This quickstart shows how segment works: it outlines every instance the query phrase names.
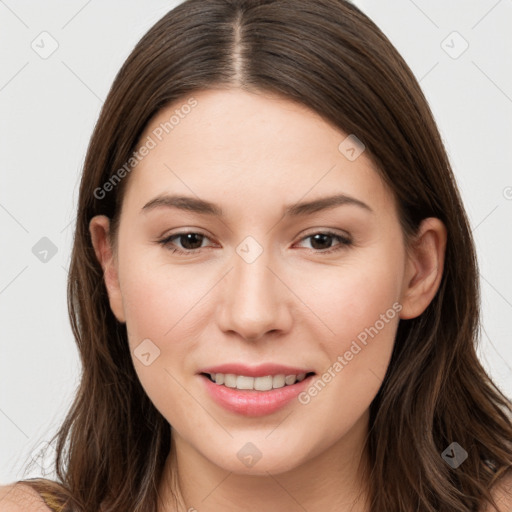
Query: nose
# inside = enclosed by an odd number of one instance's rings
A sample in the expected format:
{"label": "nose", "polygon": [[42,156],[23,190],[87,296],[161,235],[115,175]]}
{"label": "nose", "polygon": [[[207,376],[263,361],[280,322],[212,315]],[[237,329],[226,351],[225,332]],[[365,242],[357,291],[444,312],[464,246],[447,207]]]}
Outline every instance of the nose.
{"label": "nose", "polygon": [[273,268],[265,251],[254,261],[249,263],[235,253],[233,260],[233,268],[224,278],[221,292],[223,296],[218,314],[218,320],[219,326],[224,333],[236,333],[243,338],[249,341],[256,341],[263,337],[289,331],[292,320],[289,302],[293,296],[283,283],[278,274]]}

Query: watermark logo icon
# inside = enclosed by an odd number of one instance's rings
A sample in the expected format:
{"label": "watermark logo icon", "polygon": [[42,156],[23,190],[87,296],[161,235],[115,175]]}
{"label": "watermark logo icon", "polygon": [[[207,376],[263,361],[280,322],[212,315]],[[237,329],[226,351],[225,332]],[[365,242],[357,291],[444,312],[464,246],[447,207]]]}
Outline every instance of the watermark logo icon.
{"label": "watermark logo icon", "polygon": [[58,49],[59,45],[57,41],[51,34],[46,31],[43,31],[32,41],[31,46],[34,51],[43,59],[47,59]]}
{"label": "watermark logo icon", "polygon": [[253,262],[262,254],[263,250],[262,246],[251,236],[248,236],[237,246],[236,250],[237,254],[249,264]]}
{"label": "watermark logo icon", "polygon": [[468,457],[468,453],[456,442],[452,442],[442,453],[441,455],[445,462],[455,469],[459,467]]}
{"label": "watermark logo icon", "polygon": [[262,457],[262,453],[253,443],[247,442],[237,453],[238,459],[246,466],[250,468],[254,466]]}
{"label": "watermark logo icon", "polygon": [[150,366],[160,355],[160,350],[158,346],[149,339],[144,339],[134,350],[134,354],[141,363],[146,366]]}
{"label": "watermark logo icon", "polygon": [[42,263],[46,263],[50,261],[54,257],[58,250],[57,246],[47,237],[42,237],[32,248],[32,252]]}
{"label": "watermark logo icon", "polygon": [[354,134],[351,134],[343,140],[338,147],[339,152],[345,156],[349,161],[353,162],[364,152],[366,148],[363,142]]}
{"label": "watermark logo icon", "polygon": [[468,48],[469,44],[465,38],[457,31],[452,31],[441,43],[441,48],[454,60],[459,58]]}

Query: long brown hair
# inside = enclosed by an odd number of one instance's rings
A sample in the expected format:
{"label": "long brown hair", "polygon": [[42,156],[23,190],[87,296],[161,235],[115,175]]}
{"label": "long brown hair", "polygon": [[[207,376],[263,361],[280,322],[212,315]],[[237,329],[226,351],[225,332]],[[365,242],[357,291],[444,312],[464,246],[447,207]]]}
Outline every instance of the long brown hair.
{"label": "long brown hair", "polygon": [[[164,16],[142,38],[120,70],[107,97],[90,142],[83,170],[68,286],[69,313],[84,370],[74,403],[57,435],[56,484],[44,479],[25,482],[40,490],[58,489],[62,500],[77,511],[156,512],[159,486],[166,457],[172,450],[170,425],[152,404],[138,380],[128,349],[126,326],[116,320],[110,309],[102,271],[93,251],[88,228],[91,217],[102,213],[113,219],[114,237],[128,175],[101,198],[97,191],[117,173],[130,158],[148,121],[168,103],[189,99],[195,92],[214,87],[240,87],[252,92],[269,91],[305,105],[345,132],[357,135],[396,198],[406,241],[411,239],[423,218],[436,217],[443,221],[448,232],[444,272],[438,293],[421,316],[399,322],[393,354],[384,381],[370,408],[370,430],[367,445],[371,461],[371,510],[377,512],[456,512],[481,510],[491,499],[489,490],[512,465],[512,440],[511,403],[492,382],[477,358],[476,345],[480,335],[478,268],[469,224],[443,144],[430,108],[412,72],[388,39],[368,17],[346,0],[187,0]],[[467,459],[455,470],[440,455],[454,441],[467,451]]]}

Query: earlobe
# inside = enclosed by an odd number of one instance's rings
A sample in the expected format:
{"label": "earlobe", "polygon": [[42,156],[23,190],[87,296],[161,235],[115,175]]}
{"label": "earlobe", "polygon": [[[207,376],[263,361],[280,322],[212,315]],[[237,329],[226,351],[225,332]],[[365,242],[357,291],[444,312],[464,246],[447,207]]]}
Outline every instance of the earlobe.
{"label": "earlobe", "polygon": [[110,219],[103,215],[99,215],[92,218],[89,224],[89,229],[93,246],[97,259],[103,270],[103,275],[106,288],[108,293],[111,310],[119,322],[125,322],[124,312],[115,255],[111,245],[109,236],[110,224]]}
{"label": "earlobe", "polygon": [[428,306],[434,297],[439,287],[443,273],[447,236],[447,231],[443,222],[436,218],[428,218],[423,220],[419,228],[414,243],[409,247],[408,256],[404,278],[401,301],[402,307],[400,318],[409,319],[419,316]]}

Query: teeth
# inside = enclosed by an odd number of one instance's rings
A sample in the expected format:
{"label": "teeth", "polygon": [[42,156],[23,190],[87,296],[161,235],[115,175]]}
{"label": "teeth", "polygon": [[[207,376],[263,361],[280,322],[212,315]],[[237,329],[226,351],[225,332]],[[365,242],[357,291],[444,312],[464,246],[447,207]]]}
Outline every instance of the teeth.
{"label": "teeth", "polygon": [[257,390],[258,391],[267,391],[272,389],[273,387],[273,377],[269,375],[269,376],[258,377],[254,378],[254,384],[253,389]]}
{"label": "teeth", "polygon": [[248,390],[267,391],[273,389],[278,389],[288,385],[292,385],[296,382],[301,382],[307,374],[303,373],[296,375],[287,375],[281,374],[272,376],[252,377],[232,374],[212,373],[210,375],[212,380],[217,384],[232,388],[243,390]]}
{"label": "teeth", "polygon": [[286,379],[284,375],[280,374],[281,375],[275,375],[273,378],[272,383],[272,387],[277,389],[278,388],[284,387],[286,382]]}
{"label": "teeth", "polygon": [[237,376],[236,379],[236,388],[239,389],[247,390],[254,389],[254,383],[255,379],[252,377],[241,376]]}
{"label": "teeth", "polygon": [[296,380],[296,376],[294,375],[289,375],[285,377],[285,384],[288,385],[292,385]]}
{"label": "teeth", "polygon": [[236,375],[232,374],[225,374],[224,379],[224,384],[226,387],[235,388],[236,386]]}

